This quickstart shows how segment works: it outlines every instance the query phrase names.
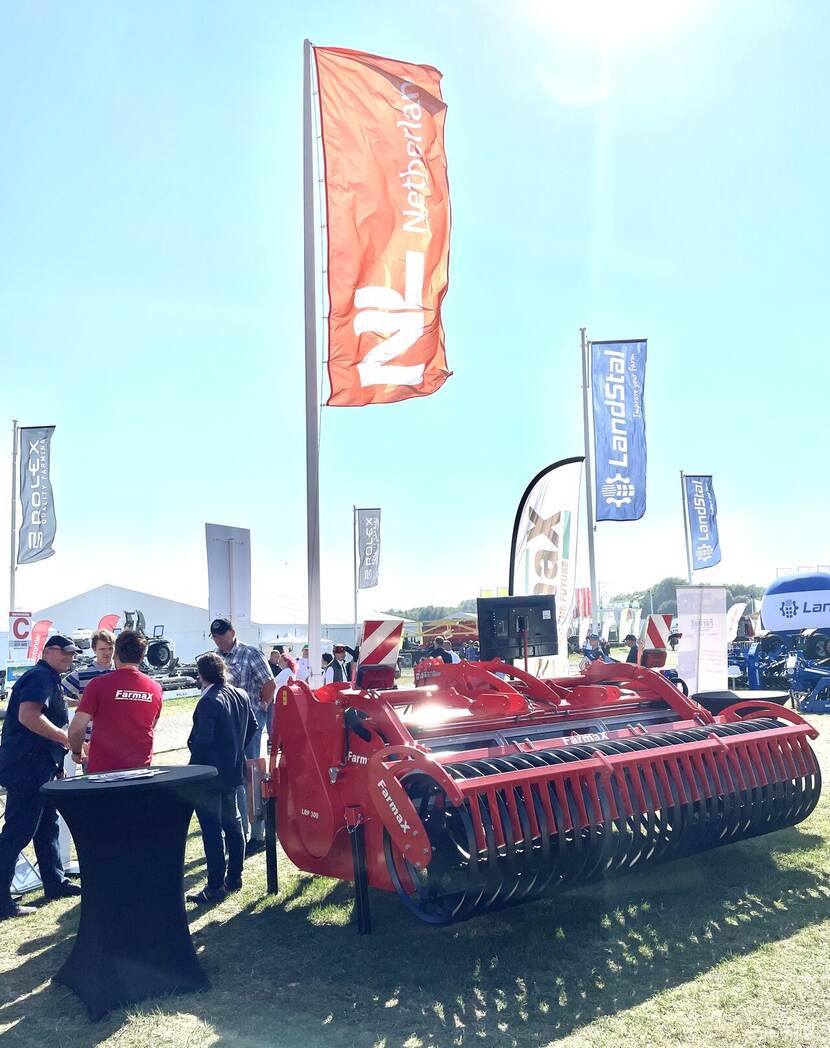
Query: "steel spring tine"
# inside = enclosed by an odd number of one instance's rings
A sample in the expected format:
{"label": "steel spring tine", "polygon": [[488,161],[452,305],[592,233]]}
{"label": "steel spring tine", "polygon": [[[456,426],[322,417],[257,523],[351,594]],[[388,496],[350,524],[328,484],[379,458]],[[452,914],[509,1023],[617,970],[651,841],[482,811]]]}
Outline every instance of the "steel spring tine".
{"label": "steel spring tine", "polygon": [[[609,779],[612,794],[617,812],[617,818],[613,820],[615,844],[614,852],[609,861],[609,872],[630,867],[635,854],[639,853],[640,843],[635,826],[639,825],[637,820],[638,804],[632,793],[630,779],[625,766],[617,766]],[[622,740],[611,740],[595,746],[595,750],[608,756],[630,752],[630,749],[622,744]],[[629,810],[636,814],[629,815]]]}

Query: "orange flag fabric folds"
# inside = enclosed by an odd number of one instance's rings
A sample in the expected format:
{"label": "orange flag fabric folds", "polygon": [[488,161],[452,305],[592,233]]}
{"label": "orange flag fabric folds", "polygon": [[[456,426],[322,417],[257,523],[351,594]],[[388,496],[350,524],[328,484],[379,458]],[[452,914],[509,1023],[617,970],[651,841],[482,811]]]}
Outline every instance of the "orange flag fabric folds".
{"label": "orange flag fabric folds", "polygon": [[440,92],[441,74],[436,69],[345,49],[315,48],[323,145],[328,234],[329,351],[330,406],[354,406],[392,402],[436,392],[451,373],[447,370],[440,307],[447,289],[450,211],[444,140],[445,105]]}

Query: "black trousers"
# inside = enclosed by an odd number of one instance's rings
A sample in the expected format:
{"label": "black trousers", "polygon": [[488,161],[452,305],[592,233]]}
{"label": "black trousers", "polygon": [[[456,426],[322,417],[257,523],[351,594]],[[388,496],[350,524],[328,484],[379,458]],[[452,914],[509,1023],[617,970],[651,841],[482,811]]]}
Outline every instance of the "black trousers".
{"label": "black trousers", "polygon": [[40,793],[40,783],[7,789],[4,825],[0,837],[0,911],[8,912],[12,907],[10,890],[19,853],[32,841],[45,894],[57,894],[65,878],[59,850],[59,828],[57,811],[52,803],[45,800]]}
{"label": "black trousers", "polygon": [[[241,879],[245,846],[241,821],[236,801],[236,787],[228,790],[207,789],[195,810],[201,829],[208,871],[207,886],[211,892],[223,888],[226,876],[230,882]],[[227,846],[227,870],[223,835]]]}

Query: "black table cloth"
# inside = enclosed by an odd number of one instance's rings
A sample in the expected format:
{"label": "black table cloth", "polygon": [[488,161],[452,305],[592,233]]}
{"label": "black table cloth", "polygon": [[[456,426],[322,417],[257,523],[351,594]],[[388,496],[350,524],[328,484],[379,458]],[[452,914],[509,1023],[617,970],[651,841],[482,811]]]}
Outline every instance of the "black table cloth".
{"label": "black table cloth", "polygon": [[217,775],[214,767],[196,766],[151,768],[153,775],[131,778],[85,776],[51,782],[41,788],[65,818],[75,843],[80,866],[82,889],[80,924],[71,955],[53,979],[73,989],[87,1005],[90,1018],[97,1021],[111,1009],[157,995],[203,989],[208,985],[190,937],[183,893],[183,867],[187,833],[194,806],[206,784]]}

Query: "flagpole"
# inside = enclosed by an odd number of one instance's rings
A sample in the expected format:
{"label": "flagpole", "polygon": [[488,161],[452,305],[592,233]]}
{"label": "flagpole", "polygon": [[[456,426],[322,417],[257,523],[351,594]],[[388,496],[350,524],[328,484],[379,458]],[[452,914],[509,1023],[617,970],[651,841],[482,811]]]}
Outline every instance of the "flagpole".
{"label": "flagpole", "polygon": [[11,501],[11,530],[10,553],[10,587],[9,612],[15,611],[16,555],[16,518],[17,484],[18,438],[18,420],[13,420],[12,480]]}
{"label": "flagpole", "polygon": [[314,180],[311,75],[312,50],[310,42],[307,38],[304,43],[303,96],[303,180],[304,236],[304,297],[306,376],[306,427],[308,634],[310,672],[309,685],[317,688],[322,682],[321,659],[320,537],[319,518],[319,453],[316,315],[315,291],[314,210]]}
{"label": "flagpole", "polygon": [[353,568],[354,590],[354,616],[355,630],[354,643],[357,647],[358,639],[358,550],[357,527],[357,507],[353,505]]}
{"label": "flagpole", "polygon": [[687,566],[687,576],[689,585],[692,585],[692,565],[690,535],[687,500],[686,500],[685,477],[684,471],[680,471],[682,501],[684,524],[684,534],[686,550]]}
{"label": "flagpole", "polygon": [[592,602],[591,620],[593,628],[596,629],[596,618],[599,613],[594,537],[595,528],[593,498],[593,484],[592,453],[590,435],[590,407],[589,403],[590,375],[589,360],[590,344],[586,336],[586,328],[580,328],[581,337],[583,391],[583,406],[586,498],[590,583]]}

